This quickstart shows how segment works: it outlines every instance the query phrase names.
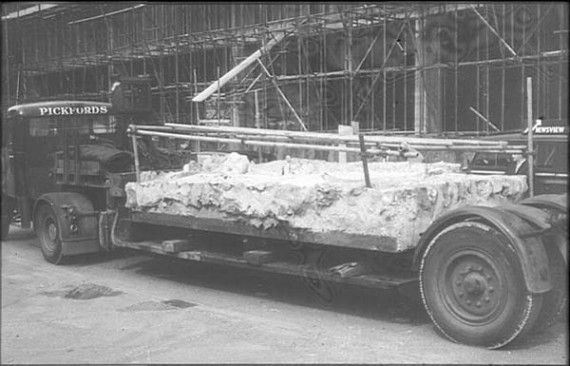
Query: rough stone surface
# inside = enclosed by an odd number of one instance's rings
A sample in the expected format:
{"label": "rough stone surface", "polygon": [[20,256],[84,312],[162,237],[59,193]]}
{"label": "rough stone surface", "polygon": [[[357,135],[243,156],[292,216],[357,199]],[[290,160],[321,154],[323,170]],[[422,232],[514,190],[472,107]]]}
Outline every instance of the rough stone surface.
{"label": "rough stone surface", "polygon": [[211,217],[227,220],[240,219],[255,227],[266,229],[278,224],[319,233],[332,232],[392,237],[396,239],[392,251],[400,251],[414,247],[421,234],[433,220],[449,210],[470,205],[492,206],[519,200],[527,189],[526,178],[522,176],[506,176],[498,175],[480,176],[461,173],[458,164],[440,163],[378,162],[368,163],[372,188],[365,187],[362,163],[334,163],[317,160],[293,159],[280,160],[256,165],[248,162],[246,157],[233,153],[226,156],[215,156],[200,163],[188,163],[183,171],[166,173],[146,172],[141,173],[141,182],[126,184],[127,206],[139,211],[188,216]]}

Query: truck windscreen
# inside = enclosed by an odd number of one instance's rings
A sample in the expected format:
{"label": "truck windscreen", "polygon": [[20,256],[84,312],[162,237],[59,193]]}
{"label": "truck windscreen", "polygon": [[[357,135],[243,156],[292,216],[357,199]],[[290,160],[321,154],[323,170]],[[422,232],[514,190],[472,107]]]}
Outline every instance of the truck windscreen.
{"label": "truck windscreen", "polygon": [[80,135],[101,134],[107,134],[116,132],[116,122],[113,116],[105,115],[82,115],[80,116],[60,116],[38,117],[31,117],[29,121],[30,135],[36,137],[57,135],[65,130],[76,130]]}

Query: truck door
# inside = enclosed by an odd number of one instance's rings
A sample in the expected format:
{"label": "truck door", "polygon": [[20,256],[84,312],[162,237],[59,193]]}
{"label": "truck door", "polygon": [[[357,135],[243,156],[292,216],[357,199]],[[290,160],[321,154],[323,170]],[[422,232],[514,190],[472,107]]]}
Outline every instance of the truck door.
{"label": "truck door", "polygon": [[10,115],[12,139],[11,142],[11,160],[12,164],[11,168],[14,186],[13,193],[16,199],[16,207],[21,216],[21,224],[23,228],[29,228],[31,221],[31,210],[33,202],[29,193],[29,187],[30,183],[28,174],[29,166],[29,124],[29,120],[18,115]]}
{"label": "truck door", "polygon": [[8,116],[2,120],[2,135],[1,156],[2,178],[2,194],[11,197],[15,197],[16,195],[15,181],[13,163],[13,143],[12,145],[13,137],[14,116]]}
{"label": "truck door", "polygon": [[57,129],[55,117],[30,117],[28,121],[29,134],[28,149],[28,177],[29,181],[28,190],[28,194],[33,200],[44,193],[58,191],[52,176],[52,171],[55,167],[54,152],[60,145],[60,137]]}

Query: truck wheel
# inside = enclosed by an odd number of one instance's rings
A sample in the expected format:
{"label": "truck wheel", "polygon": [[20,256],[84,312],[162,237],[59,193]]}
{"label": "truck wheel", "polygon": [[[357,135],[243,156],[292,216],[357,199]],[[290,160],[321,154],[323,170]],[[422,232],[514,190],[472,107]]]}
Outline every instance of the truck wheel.
{"label": "truck wheel", "polygon": [[59,224],[57,216],[49,204],[42,204],[37,211],[35,225],[36,233],[39,239],[42,253],[45,259],[49,262],[55,264],[60,264],[63,259],[61,238],[60,240]]}
{"label": "truck wheel", "polygon": [[535,324],[533,331],[537,332],[541,332],[547,329],[556,323],[567,313],[568,299],[568,273],[566,264],[555,243],[548,243],[545,247],[548,258],[552,284],[552,290],[544,295],[542,308]]}
{"label": "truck wheel", "polygon": [[526,287],[522,270],[515,250],[504,236],[494,229],[484,224],[475,222],[464,222],[451,225],[441,232],[430,242],[422,256],[420,268],[420,287],[423,303],[434,324],[444,336],[455,342],[485,347],[491,349],[499,348],[509,343],[532,327],[540,309],[542,298],[529,292]]}

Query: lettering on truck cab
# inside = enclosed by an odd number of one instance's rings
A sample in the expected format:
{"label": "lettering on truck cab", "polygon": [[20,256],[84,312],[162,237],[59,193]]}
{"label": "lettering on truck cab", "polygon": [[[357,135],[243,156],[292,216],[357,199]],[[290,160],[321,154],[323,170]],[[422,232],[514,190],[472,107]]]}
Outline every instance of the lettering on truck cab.
{"label": "lettering on truck cab", "polygon": [[108,112],[107,106],[84,106],[79,107],[39,107],[40,115],[81,115],[85,114],[88,115],[103,114],[107,114]]}

